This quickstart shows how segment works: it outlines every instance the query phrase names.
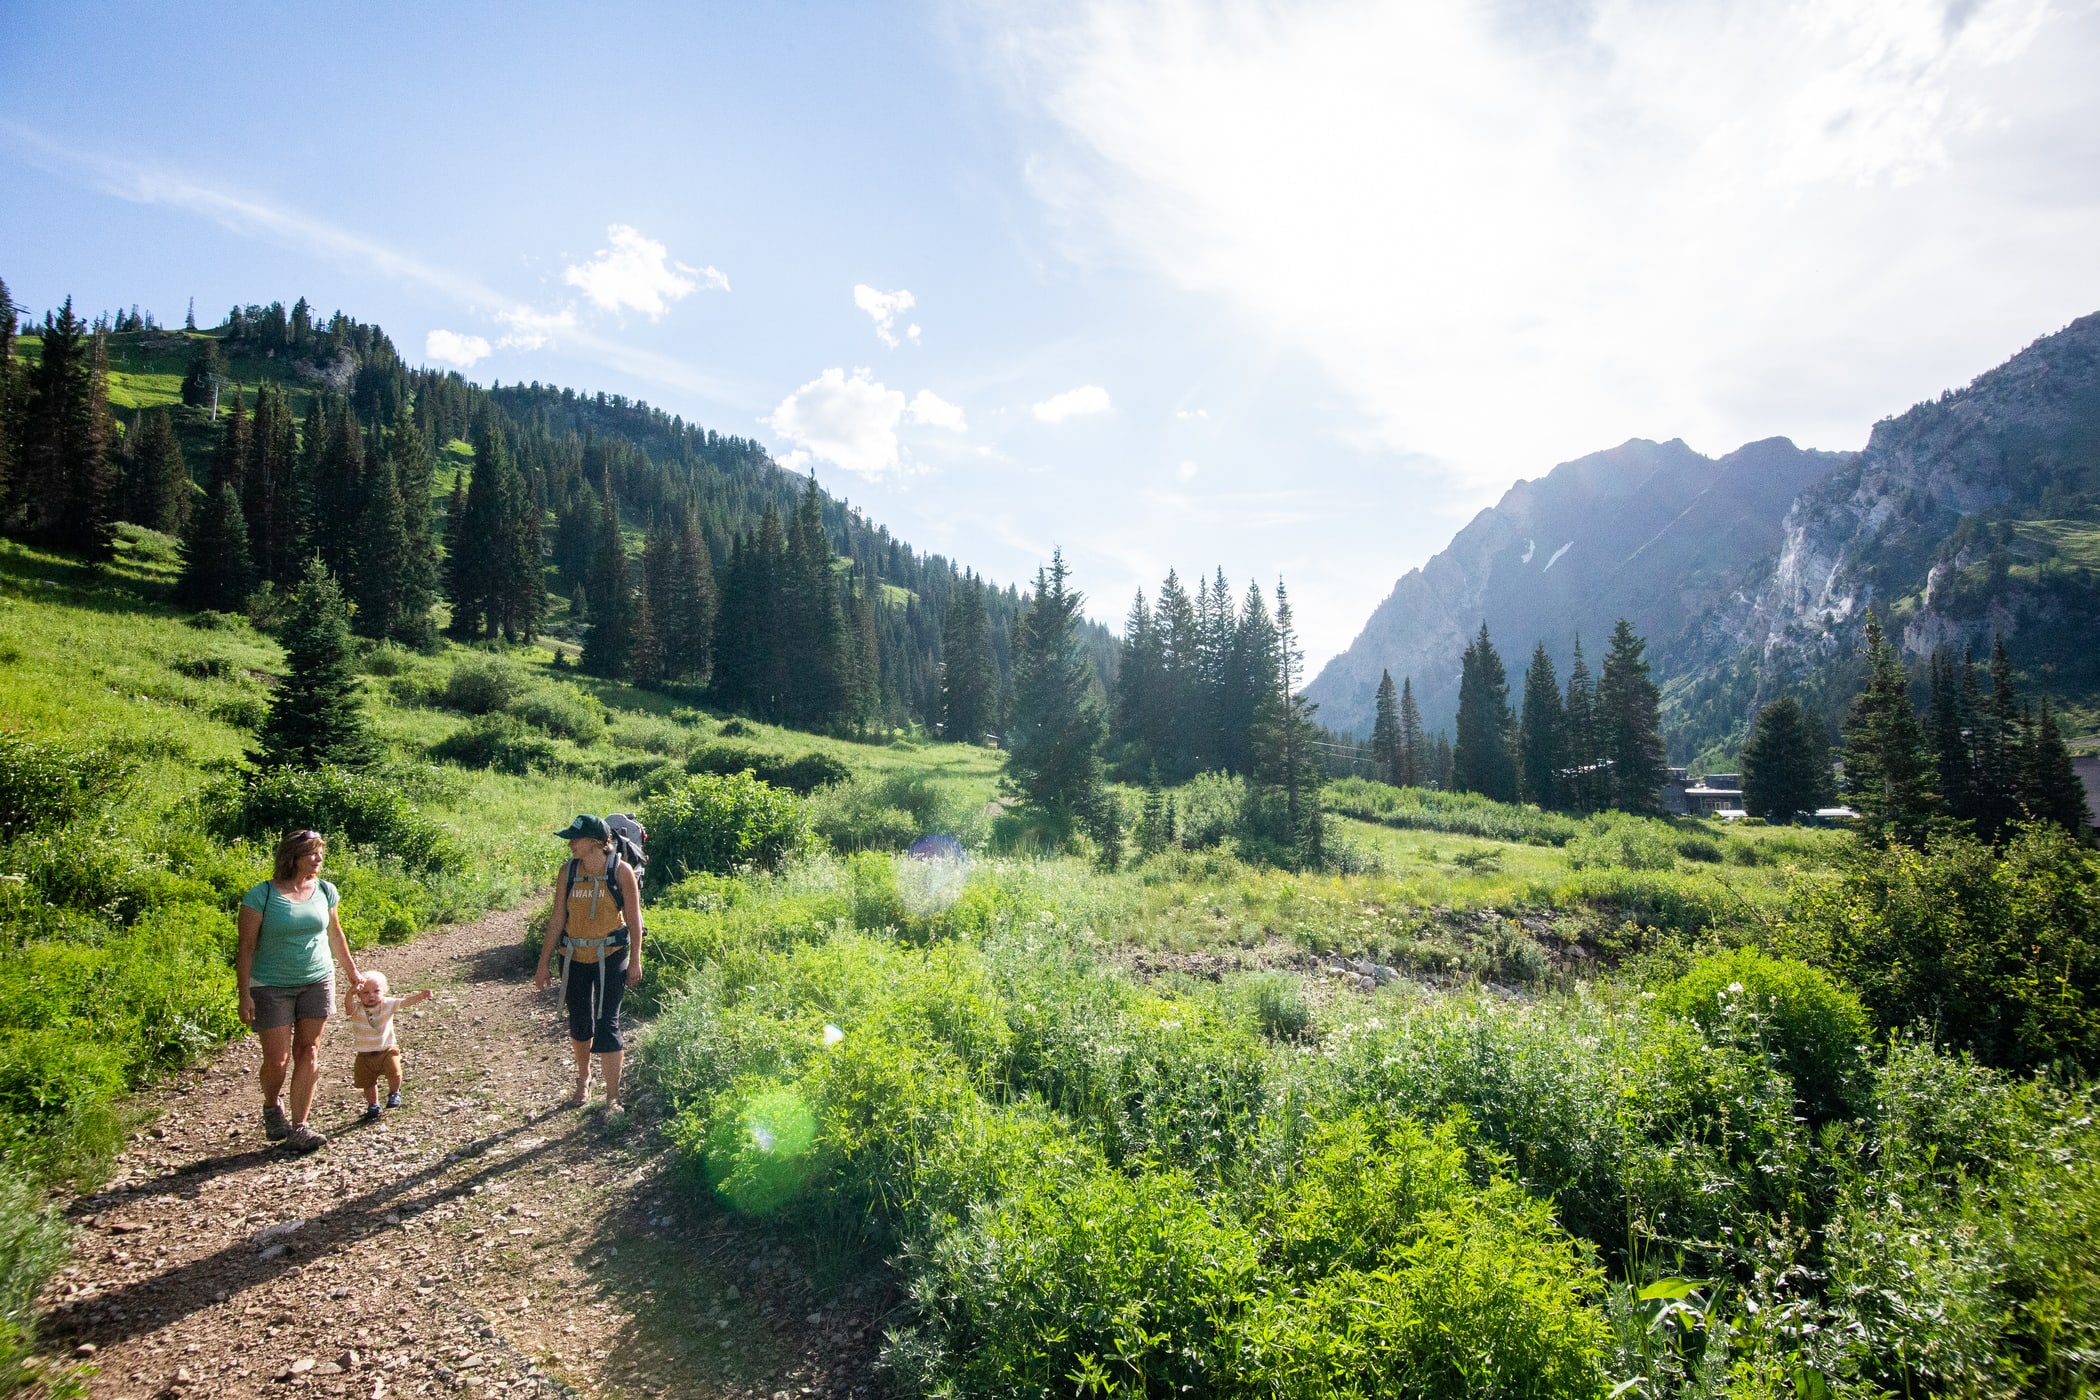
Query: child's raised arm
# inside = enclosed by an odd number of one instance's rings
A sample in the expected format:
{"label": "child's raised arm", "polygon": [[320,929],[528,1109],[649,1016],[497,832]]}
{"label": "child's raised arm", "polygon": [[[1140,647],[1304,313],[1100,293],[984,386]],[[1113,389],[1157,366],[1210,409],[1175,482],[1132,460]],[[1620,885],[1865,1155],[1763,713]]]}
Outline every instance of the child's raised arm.
{"label": "child's raised arm", "polygon": [[414,1005],[422,1001],[428,1000],[434,997],[434,990],[425,988],[412,993],[402,998],[399,1004],[403,1008]]}

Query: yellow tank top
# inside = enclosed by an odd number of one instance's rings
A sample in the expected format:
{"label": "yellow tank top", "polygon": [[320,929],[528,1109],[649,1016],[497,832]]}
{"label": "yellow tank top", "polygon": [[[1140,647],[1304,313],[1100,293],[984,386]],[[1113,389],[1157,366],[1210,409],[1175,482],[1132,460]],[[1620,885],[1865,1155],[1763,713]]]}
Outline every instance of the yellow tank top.
{"label": "yellow tank top", "polygon": [[[607,874],[591,875],[578,869],[568,893],[564,933],[571,940],[605,938],[624,927],[624,918],[615,900]],[[591,963],[598,960],[601,950],[594,947],[573,948],[570,955],[574,962]]]}

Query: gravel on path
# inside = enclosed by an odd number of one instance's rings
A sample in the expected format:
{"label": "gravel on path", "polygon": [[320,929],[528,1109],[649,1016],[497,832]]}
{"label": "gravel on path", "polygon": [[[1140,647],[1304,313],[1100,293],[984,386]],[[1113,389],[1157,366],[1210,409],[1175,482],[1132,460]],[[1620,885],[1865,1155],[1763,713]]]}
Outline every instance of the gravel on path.
{"label": "gravel on path", "polygon": [[387,974],[397,992],[432,985],[437,998],[401,1016],[405,1106],[368,1125],[350,1078],[350,1037],[333,1022],[322,1047],[322,1085],[312,1120],[329,1144],[306,1158],[264,1141],[252,1037],[155,1088],[144,1106],[158,1117],[134,1137],[104,1189],[72,1203],[76,1250],[43,1299],[42,1338],[88,1365],[90,1395],[111,1397],[464,1396],[719,1397],[873,1396],[873,1358],[893,1295],[879,1270],[829,1268],[822,1288],[793,1244],[712,1208],[680,1172],[649,1094],[631,1094],[628,1114],[608,1114],[564,1107],[574,1076],[554,994],[533,991],[523,908],[363,955]]}

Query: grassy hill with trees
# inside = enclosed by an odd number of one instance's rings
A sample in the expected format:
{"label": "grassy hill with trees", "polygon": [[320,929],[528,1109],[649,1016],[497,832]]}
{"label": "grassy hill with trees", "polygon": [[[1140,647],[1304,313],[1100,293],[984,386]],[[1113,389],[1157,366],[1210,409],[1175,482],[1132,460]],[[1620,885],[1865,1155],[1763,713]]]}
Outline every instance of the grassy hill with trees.
{"label": "grassy hill with trees", "polygon": [[[301,316],[233,317],[210,353],[347,370],[301,399],[293,373],[246,407],[170,406],[167,427],[192,488],[181,535],[125,518],[123,484],[173,480],[150,417],[117,431],[115,343],[156,329],[49,330],[0,381],[9,480],[0,595],[0,1388],[28,1381],[34,1297],[67,1246],[47,1203],[92,1181],[144,1108],[130,1093],[232,1037],[231,911],[285,826],[321,828],[353,941],[397,941],[544,889],[562,852],[547,834],[577,811],[638,810],[649,829],[650,968],[637,1073],[669,1102],[694,1212],[730,1211],[897,1277],[905,1299],[883,1349],[888,1384],[905,1394],[1512,1395],[2086,1394],[2100,1377],[2100,1142],[2090,1077],[2100,1066],[2100,860],[2050,816],[2041,727],[1967,726],[1941,746],[1880,645],[1843,738],[1859,831],[1742,823],[1657,818],[1633,790],[1535,791],[1572,764],[1531,762],[1550,727],[1520,724],[1486,635],[1467,649],[1473,709],[1450,765],[1499,794],[1429,788],[1399,694],[1379,777],[1334,780],[1301,694],[1288,596],[1198,588],[1104,656],[1061,557],[1011,593],[889,547],[811,487],[745,471],[724,441],[641,408],[542,389],[487,392],[390,362],[376,331]],[[1630,631],[1590,697],[1633,726],[1606,753],[1649,753],[1656,698]],[[871,616],[930,606],[930,715]],[[1989,827],[1954,806],[1947,774],[1980,786],[1990,765],[2015,799]],[[717,590],[702,671],[667,659],[704,639],[691,607],[702,558]],[[595,541],[575,612],[560,539]],[[289,500],[292,572],[260,548]],[[241,532],[248,580],[215,575]],[[1799,773],[1799,754],[1773,737],[1773,774]]]}

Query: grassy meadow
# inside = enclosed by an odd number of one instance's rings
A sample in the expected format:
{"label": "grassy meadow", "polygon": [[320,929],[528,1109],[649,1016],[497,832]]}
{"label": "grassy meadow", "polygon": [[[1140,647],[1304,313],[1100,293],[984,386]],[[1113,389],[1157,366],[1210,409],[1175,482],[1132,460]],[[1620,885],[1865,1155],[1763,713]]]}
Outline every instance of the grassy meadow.
{"label": "grassy meadow", "polygon": [[[905,1296],[883,1351],[888,1386],[906,1395],[1570,1396],[2088,1394],[2100,1372],[2100,1132],[2073,1054],[2028,1072],[1904,1013],[1845,956],[1854,927],[1906,933],[1931,905],[1927,875],[1873,866],[1842,833],[1609,816],[1587,819],[1352,780],[1329,788],[1334,869],[1290,873],[1234,855],[1235,783],[1209,775],[1171,792],[1176,839],[1111,871],[1080,854],[1047,853],[999,796],[1000,754],[899,733],[857,740],[789,732],[554,666],[550,647],[365,650],[365,704],[386,754],[376,774],[249,783],[241,771],[284,661],[269,619],[176,610],[172,542],[126,526],[117,560],[104,568],[0,542],[0,1316],[17,1319],[65,1245],[40,1202],[93,1179],[133,1121],[126,1093],[232,1036],[232,906],[267,871],[269,831],[283,813],[322,811],[352,942],[390,941],[520,900],[551,878],[563,849],[548,834],[576,811],[640,810],[651,829],[651,966],[639,1073],[669,1102],[696,1209],[739,1211],[847,1267],[892,1270]],[[2082,916],[2050,913],[2059,941],[2018,921],[2098,892],[2087,856],[2038,845],[2006,879],[2004,956],[2035,946],[2016,992],[2065,1047],[2084,1044]],[[962,859],[901,854],[933,833],[958,837]],[[0,1389],[23,1378],[18,1335],[0,1338]]]}

